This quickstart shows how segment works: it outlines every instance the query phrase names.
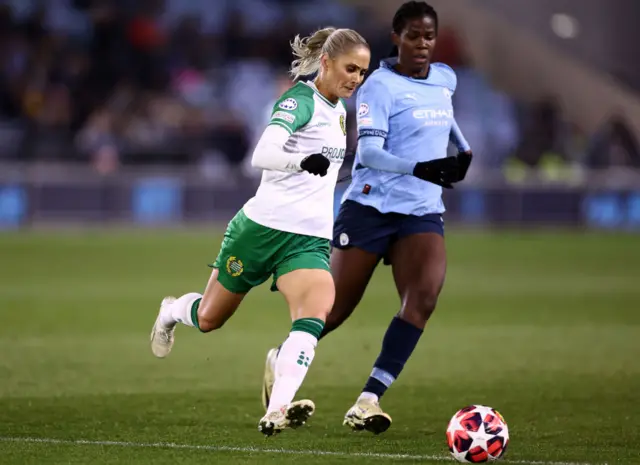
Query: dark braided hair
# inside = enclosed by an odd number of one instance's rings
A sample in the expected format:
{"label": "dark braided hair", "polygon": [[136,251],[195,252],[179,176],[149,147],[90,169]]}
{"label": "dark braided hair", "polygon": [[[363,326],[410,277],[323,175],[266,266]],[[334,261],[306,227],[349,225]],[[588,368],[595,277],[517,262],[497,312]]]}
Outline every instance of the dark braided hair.
{"label": "dark braided hair", "polygon": [[[400,35],[407,25],[407,22],[413,19],[426,17],[430,17],[434,20],[436,35],[438,31],[438,15],[435,9],[427,3],[423,1],[409,1],[400,6],[400,7],[395,14],[392,23],[392,29],[396,34]],[[391,56],[398,56],[398,49],[395,45],[390,55]]]}

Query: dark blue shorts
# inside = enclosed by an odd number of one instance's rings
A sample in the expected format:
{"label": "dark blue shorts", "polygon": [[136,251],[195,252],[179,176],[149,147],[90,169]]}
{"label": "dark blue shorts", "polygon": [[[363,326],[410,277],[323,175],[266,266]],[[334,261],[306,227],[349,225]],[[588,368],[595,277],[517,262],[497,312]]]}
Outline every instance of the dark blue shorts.
{"label": "dark blue shorts", "polygon": [[444,236],[444,226],[441,214],[429,214],[421,216],[408,215],[397,213],[381,213],[376,209],[347,199],[341,206],[334,225],[333,239],[332,243],[335,248],[344,249],[355,247],[385,258],[384,262],[388,264],[387,255],[392,244],[396,241],[407,236],[420,233],[436,233]]}

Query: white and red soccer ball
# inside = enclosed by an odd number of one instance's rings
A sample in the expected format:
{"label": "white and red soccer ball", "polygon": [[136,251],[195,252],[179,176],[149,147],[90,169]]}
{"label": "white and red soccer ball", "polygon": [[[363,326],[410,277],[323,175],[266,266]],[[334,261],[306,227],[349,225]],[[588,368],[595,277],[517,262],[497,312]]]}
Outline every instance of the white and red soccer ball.
{"label": "white and red soccer ball", "polygon": [[505,453],[509,440],[508,426],[500,413],[491,407],[479,405],[472,405],[459,410],[450,420],[446,433],[448,446],[453,456],[457,461],[467,463],[481,463],[494,461],[500,459]]}

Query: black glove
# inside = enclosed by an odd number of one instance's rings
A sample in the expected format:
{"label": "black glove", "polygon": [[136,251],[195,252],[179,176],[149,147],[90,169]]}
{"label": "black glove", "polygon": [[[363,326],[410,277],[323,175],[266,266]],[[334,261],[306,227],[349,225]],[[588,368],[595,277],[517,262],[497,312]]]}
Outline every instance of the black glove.
{"label": "black glove", "polygon": [[441,186],[449,189],[453,188],[452,183],[458,181],[459,177],[459,165],[457,157],[447,157],[425,162],[418,162],[415,166],[413,173],[414,176],[418,178]]}
{"label": "black glove", "polygon": [[308,156],[303,159],[300,164],[301,169],[310,173],[314,175],[318,175],[324,177],[327,173],[328,169],[330,165],[330,161],[325,157],[321,154],[317,153]]}
{"label": "black glove", "polygon": [[459,169],[459,178],[456,182],[464,180],[467,173],[469,167],[473,158],[473,155],[471,151],[462,152],[458,153],[456,157],[458,161]]}

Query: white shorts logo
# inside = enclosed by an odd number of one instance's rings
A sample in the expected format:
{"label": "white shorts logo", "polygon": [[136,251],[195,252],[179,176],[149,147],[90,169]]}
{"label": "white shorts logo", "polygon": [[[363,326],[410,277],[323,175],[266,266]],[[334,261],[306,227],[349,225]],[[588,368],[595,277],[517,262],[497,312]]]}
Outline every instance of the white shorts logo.
{"label": "white shorts logo", "polygon": [[358,110],[357,116],[360,117],[367,115],[369,112],[369,106],[365,103],[361,103]]}
{"label": "white shorts logo", "polygon": [[289,113],[284,112],[280,111],[278,111],[273,114],[272,119],[278,119],[283,120],[289,123],[294,123],[296,116]]}
{"label": "white shorts logo", "polygon": [[296,109],[298,105],[296,100],[292,98],[288,98],[284,100],[277,106],[282,109],[290,111]]}
{"label": "white shorts logo", "polygon": [[349,236],[345,233],[341,233],[339,237],[339,242],[341,246],[345,246],[349,244]]}

